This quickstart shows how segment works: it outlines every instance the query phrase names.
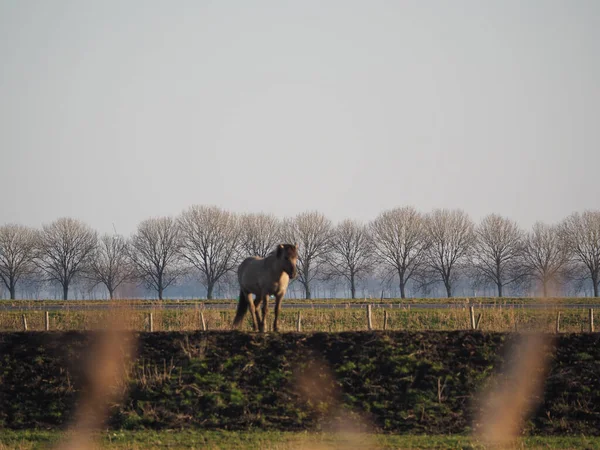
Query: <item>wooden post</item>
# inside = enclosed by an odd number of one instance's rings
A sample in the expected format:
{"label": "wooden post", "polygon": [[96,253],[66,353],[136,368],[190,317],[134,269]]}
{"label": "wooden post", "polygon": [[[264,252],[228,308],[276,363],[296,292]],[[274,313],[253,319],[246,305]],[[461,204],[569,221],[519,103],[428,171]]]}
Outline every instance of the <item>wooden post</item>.
{"label": "wooden post", "polygon": [[475,307],[471,306],[469,308],[470,313],[471,329],[474,330],[476,329],[475,316],[474,312],[474,308]]}
{"label": "wooden post", "polygon": [[593,308],[590,308],[589,311],[589,330],[592,334],[594,331],[594,323]]}
{"label": "wooden post", "polygon": [[49,318],[49,312],[47,311],[45,311],[45,330],[48,331],[49,331],[50,327]]}
{"label": "wooden post", "polygon": [[372,323],[372,305],[370,304],[368,305],[367,306],[367,323],[368,329],[370,332],[373,328]]}
{"label": "wooden post", "polygon": [[151,313],[149,313],[149,331],[152,332],[153,332],[153,314]]}
{"label": "wooden post", "polygon": [[200,312],[200,316],[202,328],[203,331],[206,331],[207,329],[205,319],[203,313],[204,312]]}
{"label": "wooden post", "polygon": [[561,316],[560,310],[558,313],[557,311],[556,326],[556,333],[559,333],[560,331],[560,314]]}
{"label": "wooden post", "polygon": [[302,312],[298,311],[297,320],[297,331],[300,332],[302,331],[301,320],[301,313]]}
{"label": "wooden post", "polygon": [[387,328],[388,318],[388,314],[387,310],[384,310],[384,317],[383,330],[386,330]]}
{"label": "wooden post", "polygon": [[22,318],[23,330],[26,331],[28,330],[26,317],[23,313]]}
{"label": "wooden post", "polygon": [[480,312],[477,317],[475,327],[476,325],[476,329],[481,329],[479,328],[480,322],[482,315]]}

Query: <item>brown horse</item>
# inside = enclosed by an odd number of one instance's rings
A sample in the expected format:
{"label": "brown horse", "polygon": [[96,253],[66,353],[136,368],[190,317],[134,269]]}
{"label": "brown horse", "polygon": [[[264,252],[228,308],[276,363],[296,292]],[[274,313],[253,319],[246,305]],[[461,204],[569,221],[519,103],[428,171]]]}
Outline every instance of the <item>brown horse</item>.
{"label": "brown horse", "polygon": [[[275,295],[276,301],[273,331],[278,331],[278,318],[280,313],[281,303],[287,289],[289,280],[297,277],[296,265],[298,256],[298,244],[279,244],[276,249],[265,258],[251,257],[245,259],[238,268],[238,279],[240,286],[240,295],[235,318],[233,324],[234,330],[239,327],[248,309],[249,309],[252,317],[254,331],[264,332],[268,311],[268,299],[270,295]],[[262,301],[262,316],[261,318],[258,309]],[[254,294],[256,302],[251,298]]]}

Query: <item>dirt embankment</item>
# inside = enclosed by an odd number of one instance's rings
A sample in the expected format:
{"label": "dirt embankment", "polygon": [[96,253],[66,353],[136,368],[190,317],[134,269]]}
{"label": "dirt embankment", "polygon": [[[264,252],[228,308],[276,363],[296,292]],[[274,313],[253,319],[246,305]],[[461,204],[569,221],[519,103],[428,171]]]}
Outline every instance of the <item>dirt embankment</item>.
{"label": "dirt embankment", "polygon": [[[131,429],[192,427],[238,429],[259,428],[286,430],[312,430],[366,427],[374,431],[424,433],[461,433],[470,431],[479,409],[474,397],[504,364],[508,351],[514,343],[514,335],[495,333],[443,332],[369,332],[299,334],[295,333],[260,335],[231,332],[168,333],[138,333],[138,355],[131,368],[129,378],[119,388],[126,392],[124,402],[111,406],[110,427]],[[0,428],[59,428],[67,425],[80,398],[86,393],[88,383],[81,368],[94,356],[88,352],[95,333],[75,332],[0,333]],[[600,434],[600,334],[561,335],[554,344],[540,350],[552,353],[550,370],[539,407],[524,428],[532,434]]]}

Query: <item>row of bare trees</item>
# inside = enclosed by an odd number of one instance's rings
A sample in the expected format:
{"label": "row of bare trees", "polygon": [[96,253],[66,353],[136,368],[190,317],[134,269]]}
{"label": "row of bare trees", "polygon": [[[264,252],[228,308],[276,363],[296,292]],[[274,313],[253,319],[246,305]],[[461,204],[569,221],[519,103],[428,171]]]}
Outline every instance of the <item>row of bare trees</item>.
{"label": "row of bare trees", "polygon": [[354,299],[359,281],[371,276],[396,280],[404,299],[409,283],[422,288],[440,282],[450,298],[458,278],[467,278],[483,285],[494,285],[500,297],[507,286],[535,281],[545,297],[569,278],[587,278],[592,282],[594,296],[598,296],[600,276],[600,210],[574,213],[555,226],[537,223],[528,231],[522,230],[514,221],[494,214],[487,216],[477,226],[463,210],[440,209],[424,214],[411,207],[396,208],[383,212],[368,224],[347,219],[335,225],[320,212],[307,212],[281,220],[269,214],[235,214],[216,207],[195,205],[176,216],[145,219],[128,239],[116,234],[100,236],[86,224],[71,218],[62,218],[37,230],[19,225],[9,224],[0,227],[0,278],[14,300],[18,283],[24,276],[34,276],[61,286],[65,300],[74,280],[81,279],[105,286],[111,298],[124,282],[139,282],[154,290],[161,299],[165,290],[187,274],[195,274],[207,290],[207,298],[212,298],[215,286],[225,278],[232,275],[240,261],[249,255],[267,256],[279,242],[299,243],[298,280],[307,298],[311,298],[311,288],[317,280],[345,280]]}

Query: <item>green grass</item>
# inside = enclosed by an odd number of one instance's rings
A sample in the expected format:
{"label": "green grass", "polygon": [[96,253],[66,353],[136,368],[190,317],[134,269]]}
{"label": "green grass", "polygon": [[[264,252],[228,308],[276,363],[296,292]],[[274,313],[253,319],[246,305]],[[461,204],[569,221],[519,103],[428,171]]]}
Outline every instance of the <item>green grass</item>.
{"label": "green grass", "polygon": [[[259,431],[249,432],[169,430],[160,432],[152,431],[117,431],[100,433],[96,437],[102,448],[117,449],[151,449],[158,448],[181,449],[229,449],[233,448],[256,449],[320,449],[339,448],[343,449],[362,448],[443,449],[481,449],[486,448],[469,436],[459,435],[374,435],[370,434],[340,435],[329,433],[285,432],[271,432]],[[29,431],[0,431],[0,449],[29,449],[45,448],[59,444],[64,435],[58,432]],[[600,449],[600,438],[582,437],[528,437],[518,441],[514,448],[549,449]]]}

